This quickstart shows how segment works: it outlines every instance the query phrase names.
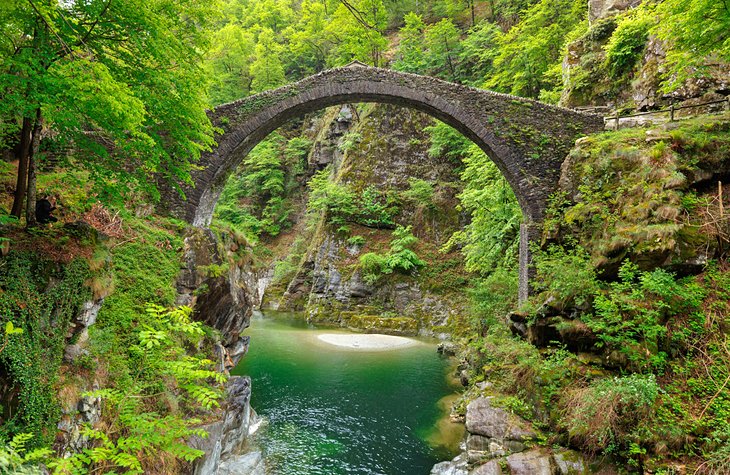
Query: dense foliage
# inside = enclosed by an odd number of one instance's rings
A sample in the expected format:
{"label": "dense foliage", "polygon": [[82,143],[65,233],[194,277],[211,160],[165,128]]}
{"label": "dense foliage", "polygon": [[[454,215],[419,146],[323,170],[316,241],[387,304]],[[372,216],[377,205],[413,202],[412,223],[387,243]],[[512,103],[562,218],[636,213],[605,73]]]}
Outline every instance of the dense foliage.
{"label": "dense foliage", "polygon": [[50,443],[53,439],[60,412],[55,393],[68,329],[82,302],[89,297],[90,291],[83,286],[89,275],[88,265],[80,258],[61,269],[48,260],[39,260],[29,252],[10,256],[0,261],[0,323],[4,329],[9,322],[22,329],[22,333],[11,335],[4,343],[0,358],[4,383],[14,389],[7,392],[2,403],[2,425],[0,429],[0,438],[6,439],[21,432],[30,433],[33,437],[32,445],[41,446]]}
{"label": "dense foliage", "polygon": [[[201,455],[184,444],[201,414],[216,406],[223,378],[210,363],[212,331],[190,320],[188,309],[167,310],[175,301],[174,281],[180,269],[181,222],[146,217],[163,187],[186,181],[202,150],[214,145],[214,131],[204,108],[270,89],[352,60],[557,103],[576,90],[581,104],[615,101],[639,77],[648,43],[658,37],[667,62],[657,69],[657,86],[664,92],[681,91],[686,80],[724,69],[730,59],[730,9],[714,0],[649,0],[618,16],[588,23],[586,0],[123,0],[6,0],[0,6],[0,166],[6,199],[0,212],[0,323],[5,330],[0,351],[0,381],[3,385],[0,470],[35,474],[32,464],[48,457],[60,415],[57,387],[79,385],[91,373],[106,375],[93,395],[104,399],[104,430],[87,428],[83,434],[94,442],[83,452],[50,463],[58,473],[153,473],[160,458],[172,468]],[[573,188],[554,196],[544,229],[544,246],[535,252],[535,297],[513,316],[521,324],[551,326],[561,338],[540,349],[506,331],[505,316],[515,311],[517,243],[521,213],[512,191],[487,156],[455,130],[441,123],[425,128],[431,139],[428,153],[460,167],[463,189],[458,195],[463,229],[453,234],[439,255],[424,255],[415,228],[400,220],[405,209],[422,218],[437,213],[441,183],[411,178],[406,189],[384,191],[372,182],[359,186],[341,180],[332,166],[319,171],[307,159],[315,139],[304,131],[273,133],[247,155],[223,191],[215,217],[250,238],[275,237],[287,231],[308,208],[308,228],[328,227],[353,248],[373,247],[351,263],[371,285],[386,276],[413,278],[430,275],[445,287],[470,287],[474,310],[451,321],[451,332],[465,341],[473,382],[489,378],[503,394],[502,404],[582,450],[619,457],[641,470],[654,458],[684,456],[703,458],[699,468],[715,474],[730,471],[728,309],[730,226],[720,183],[715,194],[701,177],[730,164],[727,119],[692,121],[653,137],[638,129],[596,135],[579,142],[568,158]],[[64,221],[88,220],[110,232],[110,242],[98,242],[59,228],[17,231],[25,208],[27,225],[33,229],[36,190],[62,198]],[[105,297],[97,324],[89,330],[89,353],[73,362],[61,362],[80,303]],[[297,272],[309,246],[301,236],[274,269],[275,282],[285,282]],[[360,131],[350,131],[338,141],[339,153],[356,152],[364,138]],[[462,253],[468,277],[447,275],[457,251]],[[562,64],[572,55],[581,57],[570,72]],[[375,230],[368,238],[350,231]],[[586,351],[601,358],[586,362]]]}

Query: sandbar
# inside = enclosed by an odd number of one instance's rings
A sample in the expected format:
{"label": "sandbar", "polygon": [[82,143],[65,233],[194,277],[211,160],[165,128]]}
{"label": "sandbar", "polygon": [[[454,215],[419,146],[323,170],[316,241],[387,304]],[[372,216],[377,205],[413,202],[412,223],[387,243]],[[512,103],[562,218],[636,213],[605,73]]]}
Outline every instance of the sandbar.
{"label": "sandbar", "polygon": [[347,349],[365,351],[381,351],[404,348],[414,346],[420,344],[419,341],[409,338],[389,335],[377,334],[346,334],[324,333],[317,336],[318,340],[327,344]]}

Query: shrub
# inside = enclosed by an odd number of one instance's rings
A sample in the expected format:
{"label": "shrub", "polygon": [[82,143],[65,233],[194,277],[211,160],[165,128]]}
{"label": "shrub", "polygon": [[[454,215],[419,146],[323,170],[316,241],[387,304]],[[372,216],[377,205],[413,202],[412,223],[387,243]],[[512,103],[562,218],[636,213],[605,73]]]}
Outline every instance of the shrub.
{"label": "shrub", "polygon": [[402,196],[405,200],[409,201],[417,206],[419,206],[430,209],[434,209],[434,188],[433,184],[425,180],[414,178],[409,178],[409,189],[402,192]]}
{"label": "shrub", "polygon": [[10,442],[4,445],[0,444],[0,472],[9,474],[20,475],[40,475],[45,472],[36,464],[47,458],[52,452],[47,449],[38,449],[27,451],[25,445],[33,438],[32,434],[24,433],[15,435]]}
{"label": "shrub", "polygon": [[355,148],[362,140],[362,134],[355,132],[351,132],[344,134],[338,146],[338,147],[342,152],[346,152]]}
{"label": "shrub", "polygon": [[365,237],[359,235],[355,235],[347,239],[347,244],[348,246],[352,246],[363,247],[366,242],[366,241]]}
{"label": "shrub", "polygon": [[393,215],[398,211],[384,203],[384,198],[374,185],[369,185],[363,192],[357,203],[358,209],[355,219],[358,223],[369,227],[384,228],[394,226]]}
{"label": "shrub", "polygon": [[315,212],[322,212],[326,213],[328,221],[334,224],[344,224],[354,216],[357,211],[355,194],[344,185],[333,182],[330,178],[331,172],[331,167],[328,167],[318,172],[313,176],[308,185],[310,190],[308,208]]}
{"label": "shrub", "polygon": [[662,370],[666,359],[666,344],[663,340],[666,333],[666,323],[669,318],[684,314],[690,314],[698,311],[702,303],[703,292],[700,286],[691,280],[676,280],[673,275],[661,269],[657,269],[651,272],[640,272],[635,264],[626,261],[619,270],[620,281],[611,283],[607,292],[598,292],[594,301],[595,315],[586,315],[582,318],[586,324],[599,338],[600,344],[624,353],[635,368],[642,369]]}
{"label": "shrub", "polygon": [[472,142],[461,133],[450,126],[442,122],[437,122],[436,125],[426,127],[425,131],[430,134],[430,138],[431,144],[428,153],[432,158],[443,157],[459,162],[466,154]]}
{"label": "shrub", "polygon": [[393,232],[394,239],[390,242],[390,252],[387,258],[387,266],[390,271],[397,270],[406,273],[411,272],[425,266],[425,262],[421,260],[415,252],[409,249],[419,241],[412,233],[412,228],[410,225],[406,227],[398,226]]}
{"label": "shrub", "polygon": [[[0,366],[6,372],[9,385],[17,390],[17,399],[11,402],[16,408],[6,415],[4,407],[2,417],[3,423],[0,427],[0,439],[7,439],[21,433],[30,433],[33,437],[33,446],[46,445],[53,440],[60,412],[56,397],[56,387],[70,323],[83,302],[91,297],[91,292],[83,285],[90,275],[86,260],[77,259],[64,266],[39,258],[32,254],[12,252],[0,262],[0,328],[11,332],[3,337],[3,350],[0,354]],[[16,326],[24,331],[17,334]]]}
{"label": "shrub", "polygon": [[636,444],[640,442],[635,431],[650,420],[654,413],[654,406],[660,390],[654,375],[631,374],[627,376],[608,378],[597,381],[586,387],[569,391],[563,398],[561,402],[563,417],[563,423],[573,441],[579,443],[582,449],[592,453],[610,453],[628,455],[632,443]]}
{"label": "shrub", "polygon": [[552,245],[545,251],[536,252],[534,260],[537,273],[538,286],[543,291],[540,295],[541,300],[548,296],[553,297],[565,308],[572,306],[584,306],[591,301],[598,289],[598,285],[595,272],[591,264],[589,255],[580,247],[568,251],[562,246]]}
{"label": "shrub", "polygon": [[605,47],[607,64],[610,70],[615,77],[619,76],[628,72],[632,69],[640,57],[643,51],[647,41],[650,27],[652,23],[650,19],[642,16],[625,19],[619,23]]}
{"label": "shrub", "polygon": [[410,273],[425,265],[425,262],[421,260],[415,252],[410,249],[418,240],[412,233],[411,226],[406,227],[398,226],[393,232],[393,239],[390,244],[390,251],[387,255],[383,255],[375,253],[367,253],[361,256],[359,260],[365,281],[372,284],[378,280],[381,275],[386,274],[390,274],[395,271],[406,273]]}
{"label": "shrub", "polygon": [[371,252],[362,255],[359,259],[360,267],[362,271],[364,280],[370,284],[374,284],[382,274],[387,273],[387,257],[376,253]]}
{"label": "shrub", "polygon": [[[217,407],[223,395],[221,387],[227,378],[214,370],[215,362],[186,350],[200,348],[205,332],[202,323],[190,321],[191,308],[183,307],[167,310],[161,306],[149,305],[146,312],[138,317],[132,345],[126,349],[130,364],[138,366],[134,369],[135,376],[129,384],[94,391],[88,394],[104,399],[106,427],[102,430],[87,427],[81,433],[95,442],[94,446],[72,456],[55,460],[48,464],[58,474],[84,474],[95,473],[102,469],[106,472],[118,470],[128,474],[146,473],[145,460],[148,456],[156,462],[164,455],[191,462],[204,453],[185,444],[185,439],[194,435],[202,437],[208,436],[203,429],[197,428],[201,423],[200,419],[182,417],[184,412],[170,409],[179,405],[193,413]],[[166,408],[153,402],[161,394],[175,401]]]}

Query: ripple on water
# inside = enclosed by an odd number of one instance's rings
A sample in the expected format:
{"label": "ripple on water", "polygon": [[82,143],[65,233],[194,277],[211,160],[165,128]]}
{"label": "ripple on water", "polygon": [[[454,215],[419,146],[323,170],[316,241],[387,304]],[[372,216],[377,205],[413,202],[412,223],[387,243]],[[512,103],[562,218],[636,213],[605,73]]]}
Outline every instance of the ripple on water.
{"label": "ripple on water", "polygon": [[427,474],[434,463],[452,457],[457,447],[448,447],[452,439],[433,434],[444,433],[441,423],[445,414],[442,399],[453,392],[445,377],[448,364],[436,354],[434,345],[423,344],[385,352],[363,352],[345,351],[315,341],[321,331],[294,327],[278,320],[254,319],[251,330],[251,350],[233,374],[249,374],[252,378],[252,405],[268,422],[256,435],[266,460],[268,473],[285,475],[392,474]]}

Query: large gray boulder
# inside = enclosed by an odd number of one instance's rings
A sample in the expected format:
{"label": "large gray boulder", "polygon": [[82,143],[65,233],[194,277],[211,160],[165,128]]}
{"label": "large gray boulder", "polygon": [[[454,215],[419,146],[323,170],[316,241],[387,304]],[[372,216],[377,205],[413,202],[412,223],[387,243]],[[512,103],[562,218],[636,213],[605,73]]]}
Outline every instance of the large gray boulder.
{"label": "large gray boulder", "polygon": [[491,398],[481,397],[473,401],[467,406],[466,415],[466,428],[469,433],[500,440],[509,440],[521,442],[535,438],[537,434],[526,421],[515,415],[510,413],[503,409],[492,405]]}
{"label": "large gray boulder", "polygon": [[469,475],[465,454],[461,454],[452,460],[437,464],[431,469],[430,475]]}
{"label": "large gray boulder", "polygon": [[221,463],[217,473],[217,475],[265,475],[265,467],[261,452],[256,451],[235,457]]}
{"label": "large gray boulder", "polygon": [[497,460],[491,460],[485,464],[481,465],[470,472],[469,475],[503,475],[503,472]]}
{"label": "large gray boulder", "polygon": [[552,457],[550,453],[540,449],[534,449],[527,451],[513,454],[507,457],[506,460],[510,475],[555,475],[557,472],[552,462]]}

